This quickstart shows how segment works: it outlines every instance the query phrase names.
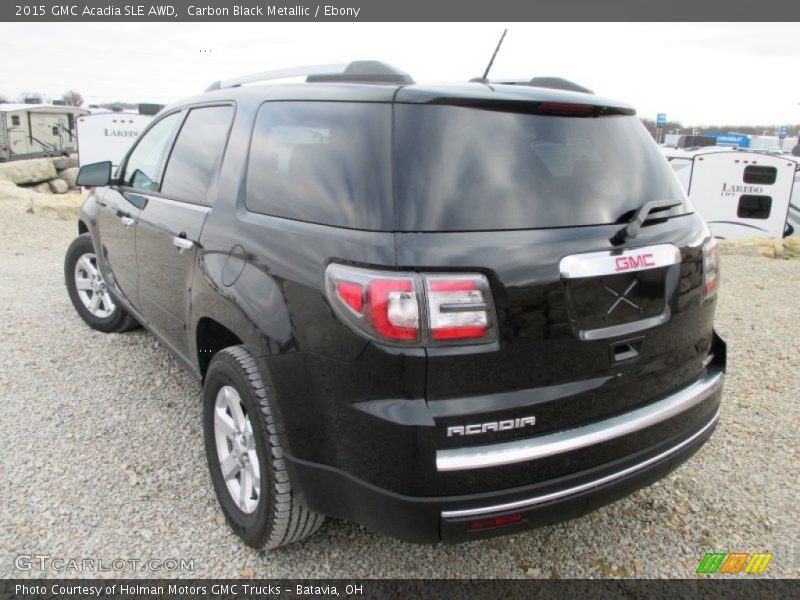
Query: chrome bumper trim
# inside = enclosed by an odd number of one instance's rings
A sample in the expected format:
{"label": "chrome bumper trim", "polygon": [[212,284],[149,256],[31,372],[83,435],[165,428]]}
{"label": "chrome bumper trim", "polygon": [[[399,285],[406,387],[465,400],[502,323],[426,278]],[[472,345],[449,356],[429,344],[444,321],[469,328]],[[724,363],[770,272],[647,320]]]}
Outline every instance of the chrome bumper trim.
{"label": "chrome bumper trim", "polygon": [[691,444],[715,426],[719,418],[719,411],[717,411],[712,419],[700,430],[680,443],[665,451],[640,463],[598,479],[582,484],[547,494],[513,502],[476,508],[445,511],[440,512],[443,519],[449,519],[487,515],[493,513],[527,508],[580,493],[587,490],[609,483],[640,471],[653,464],[670,457]]}
{"label": "chrome bumper trim", "polygon": [[634,410],[584,426],[530,438],[484,446],[438,450],[436,454],[436,468],[441,472],[466,470],[500,466],[533,460],[569,452],[615,439],[649,427],[681,413],[700,403],[718,390],[723,383],[724,373],[720,371],[704,376],[688,386],[660,400]]}

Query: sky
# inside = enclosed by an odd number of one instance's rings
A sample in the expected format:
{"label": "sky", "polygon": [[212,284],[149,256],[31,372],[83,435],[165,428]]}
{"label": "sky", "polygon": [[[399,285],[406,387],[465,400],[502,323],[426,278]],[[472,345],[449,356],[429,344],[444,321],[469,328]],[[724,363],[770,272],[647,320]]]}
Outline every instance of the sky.
{"label": "sky", "polygon": [[13,100],[22,92],[40,92],[58,98],[67,88],[80,91],[88,103],[116,100],[167,103],[201,92],[213,81],[261,71],[310,64],[336,63],[359,59],[383,60],[405,70],[418,82],[464,81],[482,73],[505,26],[510,29],[492,70],[491,77],[561,76],[579,83],[601,95],[632,104],[640,116],[654,119],[658,112],[686,125],[731,124],[746,125],[800,123],[800,23],[487,23],[483,24],[423,23],[1,23],[0,28],[0,93]]}

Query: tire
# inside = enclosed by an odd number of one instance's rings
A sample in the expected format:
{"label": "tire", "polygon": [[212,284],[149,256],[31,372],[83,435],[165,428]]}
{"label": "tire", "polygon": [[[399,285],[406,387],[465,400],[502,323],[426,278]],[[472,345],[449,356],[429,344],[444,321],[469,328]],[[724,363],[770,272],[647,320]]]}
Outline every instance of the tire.
{"label": "tire", "polygon": [[121,333],[139,326],[135,318],[123,309],[107,289],[97,266],[95,252],[91,238],[87,232],[74,239],[66,253],[64,269],[66,286],[71,301],[76,311],[86,324],[96,330],[107,333]]}
{"label": "tire", "polygon": [[263,380],[252,357],[243,346],[235,346],[219,351],[212,360],[205,379],[203,413],[206,454],[211,477],[218,500],[230,527],[250,547],[272,549],[299,541],[315,533],[324,522],[324,516],[309,510],[294,497],[279,438],[274,409],[275,393],[271,383]]}

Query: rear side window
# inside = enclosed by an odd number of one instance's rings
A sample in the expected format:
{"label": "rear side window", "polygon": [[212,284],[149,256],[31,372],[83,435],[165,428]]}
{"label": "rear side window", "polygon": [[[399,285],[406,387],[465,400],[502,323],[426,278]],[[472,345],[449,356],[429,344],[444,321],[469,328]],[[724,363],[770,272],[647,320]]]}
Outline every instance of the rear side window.
{"label": "rear side window", "polygon": [[207,203],[208,188],[224,149],[234,110],[232,106],[198,107],[190,111],[181,129],[168,162],[161,191],[165,195],[171,198],[197,203]]}
{"label": "rear side window", "polygon": [[180,121],[180,113],[173,113],[159,121],[141,137],[126,163],[123,178],[123,186],[145,191],[157,191],[159,187],[159,173],[173,136],[174,132]]}
{"label": "rear side window", "polygon": [[768,196],[754,195],[742,195],[739,200],[737,211],[737,217],[741,218],[760,219],[768,219],[771,211],[772,198]]}
{"label": "rear side window", "polygon": [[743,177],[744,183],[752,184],[771,185],[775,183],[777,176],[777,167],[768,166],[750,165],[745,168]]}
{"label": "rear side window", "polygon": [[390,104],[338,102],[267,102],[258,112],[251,142],[246,183],[246,208],[253,212],[309,222],[367,230],[391,230],[393,225],[390,154],[391,124],[391,108]]}
{"label": "rear side window", "polygon": [[[632,211],[650,200],[685,200],[683,192],[662,154],[636,116],[577,117],[522,113],[458,106],[397,104],[396,109],[396,177],[398,229],[405,231],[464,231],[544,228],[609,224],[632,215]],[[686,212],[685,204],[670,214]]]}

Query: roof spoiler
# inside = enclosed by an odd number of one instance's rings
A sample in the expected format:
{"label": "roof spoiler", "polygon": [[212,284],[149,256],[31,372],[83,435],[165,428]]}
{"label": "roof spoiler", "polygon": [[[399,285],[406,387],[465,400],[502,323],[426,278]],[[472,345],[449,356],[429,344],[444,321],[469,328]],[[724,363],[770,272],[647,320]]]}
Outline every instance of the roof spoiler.
{"label": "roof spoiler", "polygon": [[414,80],[405,72],[386,63],[370,60],[363,61],[353,61],[349,63],[314,65],[282,69],[257,73],[214,82],[204,91],[208,92],[216,90],[239,87],[245,84],[263,82],[294,77],[306,77],[306,82],[336,82],[359,83],[376,83],[406,85],[413,84]]}
{"label": "roof spoiler", "polygon": [[509,85],[519,85],[554,89],[579,92],[581,93],[594,94],[593,91],[576,83],[563,78],[546,76],[544,77],[535,77],[529,80],[516,79],[492,80],[491,83]]}

